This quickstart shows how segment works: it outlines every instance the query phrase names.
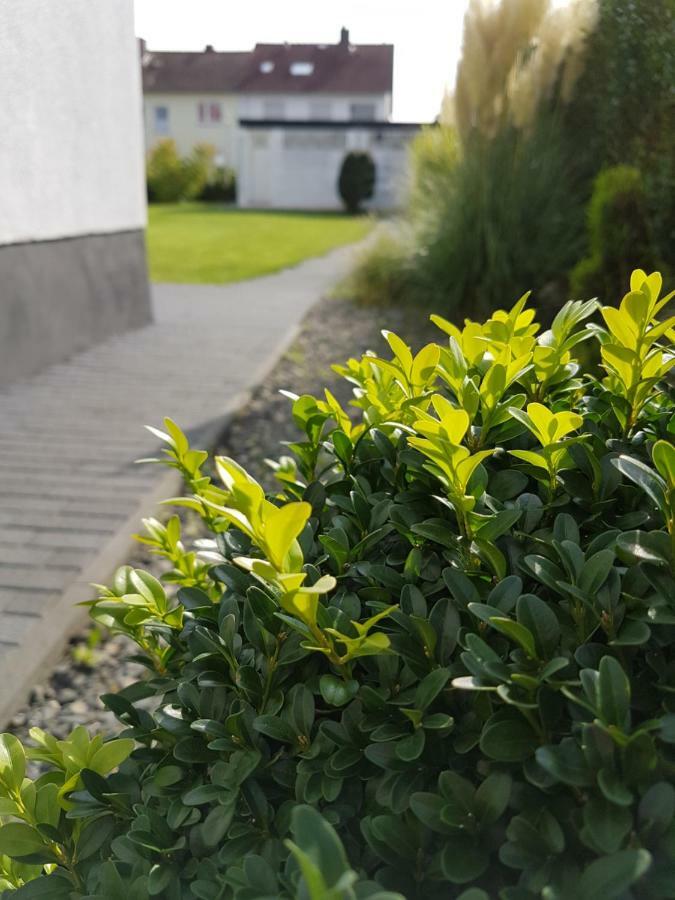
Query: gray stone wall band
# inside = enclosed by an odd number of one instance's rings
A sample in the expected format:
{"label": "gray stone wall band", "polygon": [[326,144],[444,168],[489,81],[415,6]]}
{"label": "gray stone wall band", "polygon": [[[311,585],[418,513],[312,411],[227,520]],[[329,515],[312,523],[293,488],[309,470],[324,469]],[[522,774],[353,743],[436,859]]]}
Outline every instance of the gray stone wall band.
{"label": "gray stone wall band", "polygon": [[138,230],[98,235],[81,236],[58,240],[0,246],[0,386],[34,373],[114,334],[142,326],[152,319],[146,265],[144,234]]}

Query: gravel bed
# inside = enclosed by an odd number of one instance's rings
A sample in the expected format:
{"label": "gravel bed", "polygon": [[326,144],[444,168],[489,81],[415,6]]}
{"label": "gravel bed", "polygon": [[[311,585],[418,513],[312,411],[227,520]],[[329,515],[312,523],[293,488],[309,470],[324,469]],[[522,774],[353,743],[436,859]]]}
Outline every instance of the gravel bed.
{"label": "gravel bed", "polygon": [[[410,307],[380,309],[359,307],[346,299],[326,297],[308,313],[293,344],[260,385],[255,388],[248,404],[235,414],[217,448],[217,453],[233,457],[270,489],[276,483],[264,458],[277,458],[284,453],[281,442],[296,439],[298,435],[290,414],[290,401],[279,393],[283,388],[298,393],[320,394],[326,386],[346,405],[352,391],[349,384],[331,371],[330,366],[371,349],[388,355],[388,348],[380,334],[383,326],[398,333],[415,349],[441,336],[424,314]],[[102,634],[90,628],[72,640],[61,661],[44,682],[33,687],[28,705],[16,713],[8,729],[24,740],[31,727],[39,727],[60,738],[64,737],[78,724],[83,724],[92,732],[116,730],[117,722],[98,699],[101,694],[115,692],[142,676],[143,667],[128,658],[136,649],[125,637]],[[167,566],[138,544],[129,560],[129,564],[160,575]],[[181,512],[185,538],[199,537],[201,524],[197,518]],[[166,518],[172,511],[161,507],[158,514]]]}

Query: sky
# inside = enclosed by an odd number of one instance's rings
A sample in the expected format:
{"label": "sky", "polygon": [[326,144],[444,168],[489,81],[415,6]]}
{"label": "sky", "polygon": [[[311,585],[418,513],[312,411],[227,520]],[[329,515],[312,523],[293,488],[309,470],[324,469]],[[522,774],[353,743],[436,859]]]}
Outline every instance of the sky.
{"label": "sky", "polygon": [[445,85],[453,83],[461,46],[462,22],[468,0],[239,0],[235,3],[230,0],[135,0],[136,35],[146,40],[150,50],[202,50],[206,44],[213,44],[216,50],[250,50],[256,42],[333,43],[338,42],[341,26],[348,27],[352,43],[394,43],[394,61],[393,118],[398,121],[432,121],[438,113]]}

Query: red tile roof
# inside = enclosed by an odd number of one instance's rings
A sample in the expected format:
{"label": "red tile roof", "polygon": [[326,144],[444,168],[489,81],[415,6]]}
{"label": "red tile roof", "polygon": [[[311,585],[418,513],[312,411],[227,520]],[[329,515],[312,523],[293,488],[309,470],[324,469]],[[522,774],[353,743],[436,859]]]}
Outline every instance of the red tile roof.
{"label": "red tile roof", "polygon": [[250,56],[250,52],[216,52],[210,49],[203,52],[154,52],[144,51],[142,57],[143,91],[147,93],[158,92],[174,92],[203,93],[210,92],[227,93],[235,90]]}
{"label": "red tile roof", "polygon": [[[143,89],[145,93],[160,92],[328,93],[380,93],[392,91],[393,71],[393,46],[385,44],[375,45],[352,45],[344,38],[336,45],[316,44],[257,44],[251,52],[216,52],[209,48],[203,52],[151,52],[142,49]],[[291,65],[306,63],[309,74],[292,74]]]}

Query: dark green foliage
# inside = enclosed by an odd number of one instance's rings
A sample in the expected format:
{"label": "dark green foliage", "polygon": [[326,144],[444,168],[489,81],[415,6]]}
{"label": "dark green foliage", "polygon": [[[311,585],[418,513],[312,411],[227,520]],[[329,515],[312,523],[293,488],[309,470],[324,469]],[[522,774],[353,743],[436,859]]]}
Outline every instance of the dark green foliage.
{"label": "dark green foliage", "polygon": [[362,151],[352,151],[346,155],[341,167],[338,179],[338,191],[347,211],[352,214],[358,213],[363,202],[373,197],[375,185],[376,173],[375,163],[369,153]]}
{"label": "dark green foliage", "polygon": [[225,203],[234,203],[236,200],[236,177],[234,172],[231,168],[224,166],[220,166],[214,168],[210,175],[209,179],[201,192],[199,199],[206,202]]}
{"label": "dark green foliage", "polygon": [[564,113],[566,138],[576,153],[576,165],[586,179],[592,179],[602,167],[626,164],[637,167],[643,174],[647,209],[651,222],[652,256],[670,262],[675,238],[675,96],[675,2],[671,0],[599,0],[598,24],[589,38],[586,69],[577,83],[574,98]]}
{"label": "dark green foliage", "polygon": [[647,260],[647,268],[657,268],[657,261],[654,257],[654,246],[643,177],[637,168],[621,165],[604,170],[596,179],[587,215],[590,255],[579,262],[570,275],[570,290],[575,297],[599,296],[603,301],[617,295],[640,260]]}
{"label": "dark green foliage", "polygon": [[[301,434],[276,469],[280,490],[269,498],[232,460],[217,458],[218,483],[203,468],[207,458],[167,419],[166,462],[184,475],[190,495],[180,502],[200,514],[212,537],[200,558],[181,544],[179,519],[147,522],[147,546],[172,564],[163,582],[125,566],[91,606],[94,619],[136,640],[148,678],[102,699],[123,724],[122,740],[102,745],[77,730],[66,743],[33,734],[49,771],[35,782],[24,781],[25,758],[16,738],[0,737],[0,815],[13,821],[0,827],[0,888],[21,885],[15,898],[48,897],[58,900],[361,900],[629,900],[665,900],[674,896],[675,874],[675,403],[666,378],[673,361],[673,322],[658,323],[660,277],[636,271],[620,308],[604,307],[601,324],[596,303],[568,303],[540,336],[523,299],[510,310],[460,329],[436,317],[448,340],[413,354],[400,338],[385,331],[392,359],[367,355],[337,368],[356,385],[352,419],[331,395],[294,397],[292,411]],[[598,340],[604,373],[600,381],[579,367],[574,348]],[[55,866],[54,874],[39,875],[45,860]]]}
{"label": "dark green foliage", "polygon": [[486,314],[505,297],[521,295],[534,282],[545,288],[560,281],[583,249],[583,206],[570,153],[562,139],[557,119],[540,119],[528,133],[505,127],[491,140],[476,133],[461,159],[441,177],[439,172],[428,173],[435,183],[435,192],[429,191],[423,208],[416,208],[421,248],[415,263],[424,300],[440,311],[450,311],[454,316]]}

